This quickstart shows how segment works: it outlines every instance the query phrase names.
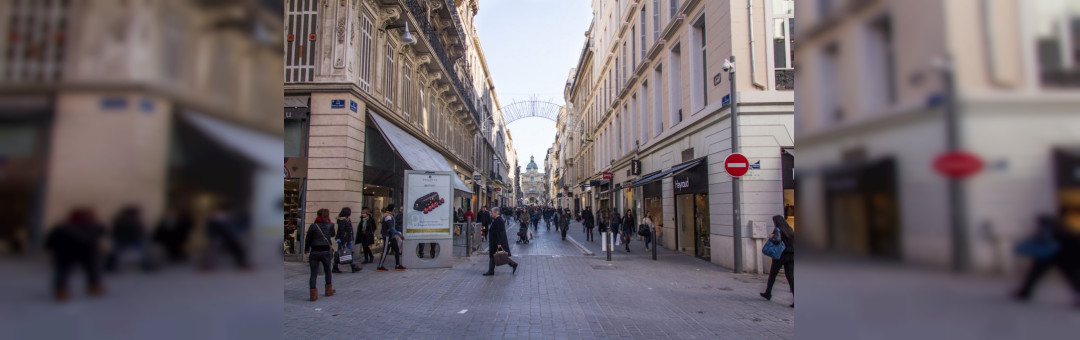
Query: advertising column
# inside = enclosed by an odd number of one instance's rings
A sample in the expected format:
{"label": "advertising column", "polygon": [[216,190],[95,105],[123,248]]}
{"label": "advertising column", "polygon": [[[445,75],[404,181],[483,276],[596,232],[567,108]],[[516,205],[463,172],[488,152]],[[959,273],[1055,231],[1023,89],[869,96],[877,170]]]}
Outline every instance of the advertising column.
{"label": "advertising column", "polygon": [[409,170],[405,172],[405,209],[403,225],[405,240],[402,249],[403,265],[412,268],[431,268],[450,267],[452,255],[453,177],[457,175],[453,172],[418,171]]}

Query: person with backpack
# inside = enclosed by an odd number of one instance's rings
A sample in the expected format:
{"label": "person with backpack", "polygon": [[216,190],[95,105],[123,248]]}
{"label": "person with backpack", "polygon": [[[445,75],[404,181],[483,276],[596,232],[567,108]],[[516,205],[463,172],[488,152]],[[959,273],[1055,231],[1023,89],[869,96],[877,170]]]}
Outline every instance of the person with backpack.
{"label": "person with backpack", "polygon": [[382,221],[382,236],[384,240],[384,246],[379,265],[376,270],[380,272],[385,272],[389,270],[384,267],[386,257],[390,254],[395,255],[396,271],[403,271],[407,268],[401,265],[401,252],[398,240],[404,240],[404,236],[396,226],[401,222],[396,222],[393,215],[394,205],[390,204],[384,211],[384,215]]}
{"label": "person with backpack", "polygon": [[[770,236],[770,240],[779,237],[784,246],[784,249],[779,259],[772,260],[771,268],[765,292],[758,294],[769,301],[772,296],[771,292],[780,268],[783,267],[788,281],[790,290],[794,295],[794,276],[793,272],[794,254],[794,231],[783,216],[779,215],[773,216],[774,227],[774,231]],[[794,302],[789,306],[794,309]]]}
{"label": "person with backpack", "polygon": [[325,296],[330,297],[336,292],[332,286],[332,273],[331,269],[333,252],[332,245],[330,239],[336,236],[333,224],[330,219],[330,214],[329,210],[324,208],[317,211],[317,218],[308,229],[305,239],[307,241],[305,245],[304,253],[308,255],[310,271],[309,285],[310,301],[316,301],[318,298],[318,291],[316,288],[317,274],[321,265],[325,278]]}

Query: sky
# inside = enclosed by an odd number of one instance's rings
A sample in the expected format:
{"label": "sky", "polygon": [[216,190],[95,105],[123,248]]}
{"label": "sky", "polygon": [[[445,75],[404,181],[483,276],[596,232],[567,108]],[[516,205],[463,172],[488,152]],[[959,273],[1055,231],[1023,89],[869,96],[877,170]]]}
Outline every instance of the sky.
{"label": "sky", "polygon": [[[505,107],[517,101],[527,100],[533,97],[562,105],[564,87],[571,68],[575,67],[585,40],[585,33],[592,18],[591,0],[481,0],[475,23],[500,104]],[[529,156],[534,156],[542,173],[544,167],[542,162],[555,137],[555,122],[542,118],[527,118],[513,122],[508,125],[522,170],[529,161]]]}

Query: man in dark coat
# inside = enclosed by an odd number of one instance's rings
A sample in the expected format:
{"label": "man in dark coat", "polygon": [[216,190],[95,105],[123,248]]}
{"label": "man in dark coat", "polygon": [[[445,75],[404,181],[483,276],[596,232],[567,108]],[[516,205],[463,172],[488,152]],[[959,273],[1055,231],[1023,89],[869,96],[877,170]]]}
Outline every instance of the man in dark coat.
{"label": "man in dark coat", "polygon": [[72,271],[78,268],[82,269],[87,279],[87,290],[90,296],[100,296],[104,294],[99,259],[101,255],[100,242],[105,236],[105,228],[95,218],[92,210],[85,208],[79,208],[72,212],[67,222],[54,227],[47,235],[45,246],[52,254],[54,272],[53,281],[54,296],[57,301],[67,301],[70,297],[68,286],[68,281]]}
{"label": "man in dark coat", "polygon": [[[489,230],[489,236],[488,240],[489,244],[489,270],[482,275],[489,276],[494,275],[495,262],[494,255],[499,249],[504,250],[509,254],[510,250],[507,238],[505,222],[500,213],[496,210],[493,215],[493,220]],[[517,263],[511,259],[509,263],[515,274],[518,267]]]}
{"label": "man in dark coat", "polygon": [[583,221],[582,221],[587,240],[590,242],[594,241],[592,230],[594,227],[594,223],[595,223],[593,215],[591,211],[591,207],[586,207],[586,210],[582,211],[581,214]]}

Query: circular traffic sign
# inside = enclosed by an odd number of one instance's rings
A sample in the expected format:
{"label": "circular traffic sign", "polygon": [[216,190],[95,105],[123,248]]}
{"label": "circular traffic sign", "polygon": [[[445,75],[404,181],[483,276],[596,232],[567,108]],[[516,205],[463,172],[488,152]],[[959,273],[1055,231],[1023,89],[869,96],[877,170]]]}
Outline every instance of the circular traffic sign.
{"label": "circular traffic sign", "polygon": [[744,155],[737,153],[733,153],[726,158],[724,162],[724,167],[728,174],[734,177],[739,177],[744,175],[748,172],[749,168],[749,164],[748,160]]}
{"label": "circular traffic sign", "polygon": [[933,165],[936,171],[950,178],[964,178],[975,174],[981,171],[983,167],[983,161],[977,156],[968,152],[962,151],[952,151],[939,155],[935,160]]}

